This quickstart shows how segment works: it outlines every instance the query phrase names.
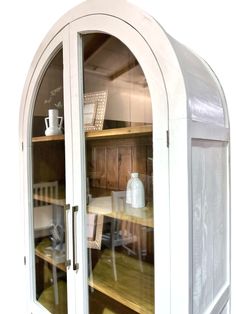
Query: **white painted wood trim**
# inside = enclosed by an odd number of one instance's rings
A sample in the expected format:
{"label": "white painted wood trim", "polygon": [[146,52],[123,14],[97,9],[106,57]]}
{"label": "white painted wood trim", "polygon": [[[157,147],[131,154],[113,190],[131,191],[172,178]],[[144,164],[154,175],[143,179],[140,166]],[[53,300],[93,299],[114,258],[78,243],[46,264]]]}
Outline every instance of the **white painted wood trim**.
{"label": "white painted wood trim", "polygon": [[79,35],[71,30],[70,35],[70,57],[71,79],[71,95],[72,117],[72,126],[73,132],[72,136],[73,154],[74,163],[73,168],[73,189],[74,193],[73,206],[78,206],[78,212],[76,216],[77,233],[76,250],[77,254],[76,261],[79,265],[79,269],[75,271],[76,283],[74,287],[75,291],[76,313],[88,313],[88,292],[87,279],[88,275],[87,264],[87,246],[86,223],[86,186],[85,163],[85,151],[84,128],[82,111],[83,105],[83,80],[82,47],[81,39]]}
{"label": "white painted wood trim", "polygon": [[[70,204],[70,208],[68,216],[68,223],[67,228],[68,242],[69,246],[67,249],[68,259],[72,261],[73,257],[72,236],[72,206],[74,199],[73,180],[74,176],[73,169],[74,171],[73,140],[72,118],[71,93],[71,79],[70,56],[70,37],[69,26],[62,32],[64,33],[63,40],[63,83],[64,105],[64,130],[65,136],[64,140],[65,146],[65,164],[66,184],[65,188],[66,196],[66,204]],[[75,279],[75,275],[73,271],[72,266],[67,266],[67,301],[68,313],[76,313],[76,306],[75,304],[76,292],[74,288]]]}
{"label": "white painted wood trim", "polygon": [[191,271],[189,261],[189,240],[189,206],[190,202],[189,197],[189,176],[188,143],[188,138],[187,119],[177,119],[175,120],[170,120],[170,134],[169,161],[170,183],[170,223],[171,263],[171,313],[175,313],[190,314],[189,309],[189,277]]}
{"label": "white painted wood trim", "polygon": [[228,128],[221,127],[219,126],[215,126],[208,124],[189,120],[188,125],[189,123],[189,137],[194,139],[200,139],[224,141],[229,141],[230,136]]}

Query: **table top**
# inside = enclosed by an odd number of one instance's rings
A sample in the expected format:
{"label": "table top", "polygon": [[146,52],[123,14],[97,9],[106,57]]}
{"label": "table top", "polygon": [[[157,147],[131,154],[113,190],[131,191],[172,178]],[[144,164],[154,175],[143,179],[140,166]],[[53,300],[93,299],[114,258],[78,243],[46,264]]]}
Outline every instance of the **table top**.
{"label": "table top", "polygon": [[143,208],[133,208],[129,205],[128,204],[124,204],[123,208],[121,208],[114,210],[114,206],[113,201],[111,196],[104,196],[106,197],[102,197],[92,198],[88,206],[88,212],[91,213],[101,214],[105,216],[121,220],[124,220],[139,224],[145,226],[151,227],[153,228],[154,227],[153,216],[153,209],[151,206],[147,206]]}

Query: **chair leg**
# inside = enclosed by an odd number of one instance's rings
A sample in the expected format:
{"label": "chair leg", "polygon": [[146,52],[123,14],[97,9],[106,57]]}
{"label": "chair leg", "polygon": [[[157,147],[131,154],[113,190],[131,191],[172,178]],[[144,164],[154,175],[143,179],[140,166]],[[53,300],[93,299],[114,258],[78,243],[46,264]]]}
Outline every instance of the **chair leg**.
{"label": "chair leg", "polygon": [[114,280],[117,281],[117,273],[116,264],[115,247],[115,219],[113,219],[111,225],[111,241],[112,257],[112,264]]}
{"label": "chair leg", "polygon": [[137,224],[137,239],[138,251],[139,263],[141,272],[143,272],[142,254],[141,245],[141,226],[138,226]]}
{"label": "chair leg", "polygon": [[52,268],[53,274],[53,283],[54,297],[55,305],[58,305],[59,303],[58,289],[57,274],[57,269],[55,265],[54,264]]}
{"label": "chair leg", "polygon": [[90,291],[93,292],[94,292],[93,281],[93,277],[92,262],[92,249],[90,248],[88,249],[89,261],[88,259],[89,265],[89,274],[90,280],[89,278],[90,284]]}
{"label": "chair leg", "polygon": [[147,255],[147,231],[148,231],[146,226],[141,226],[141,248],[142,256],[144,259]]}
{"label": "chair leg", "polygon": [[112,246],[112,262],[113,272],[114,280],[117,281],[117,274],[116,263],[115,248],[116,247]]}

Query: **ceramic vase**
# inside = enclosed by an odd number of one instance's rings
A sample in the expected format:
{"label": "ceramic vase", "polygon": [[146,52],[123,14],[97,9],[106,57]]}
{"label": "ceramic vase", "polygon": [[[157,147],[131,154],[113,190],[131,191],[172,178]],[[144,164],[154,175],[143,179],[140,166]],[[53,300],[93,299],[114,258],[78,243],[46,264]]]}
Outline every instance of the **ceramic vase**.
{"label": "ceramic vase", "polygon": [[131,172],[131,177],[128,181],[127,183],[126,194],[126,204],[130,204],[131,206],[132,200],[131,186],[132,178],[133,180],[132,174]]}
{"label": "ceramic vase", "polygon": [[126,203],[131,205],[134,208],[141,208],[145,207],[145,197],[144,186],[142,182],[139,177],[139,174],[137,173],[131,173],[131,177],[128,182],[127,184],[126,197]]}
{"label": "ceramic vase", "polygon": [[46,136],[57,135],[62,134],[62,129],[63,117],[59,117],[58,114],[58,109],[49,109],[48,112],[48,117],[45,118],[45,124],[46,128],[45,133]]}

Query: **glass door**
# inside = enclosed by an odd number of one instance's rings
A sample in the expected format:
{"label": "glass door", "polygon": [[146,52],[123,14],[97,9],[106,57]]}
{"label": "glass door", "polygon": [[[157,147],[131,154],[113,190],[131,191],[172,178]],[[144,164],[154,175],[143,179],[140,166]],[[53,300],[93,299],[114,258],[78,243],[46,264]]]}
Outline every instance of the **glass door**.
{"label": "glass door", "polygon": [[51,313],[56,313],[60,314],[67,313],[67,274],[66,270],[65,223],[64,216],[65,194],[66,183],[65,176],[65,147],[64,142],[63,73],[63,49],[59,48],[54,54],[45,70],[38,89],[34,105],[32,127],[32,192],[33,198],[32,202],[33,206],[33,251],[34,261],[32,270],[34,281],[34,299],[44,307]]}
{"label": "glass door", "polygon": [[84,82],[83,111],[86,175],[86,208],[87,218],[86,225],[87,247],[88,293],[89,313],[111,313],[115,314],[154,313],[155,309],[154,300],[154,234],[153,211],[153,154],[152,131],[152,111],[151,100],[147,83],[143,72],[137,60],[130,50],[117,38],[104,33],[91,33],[82,36]]}

